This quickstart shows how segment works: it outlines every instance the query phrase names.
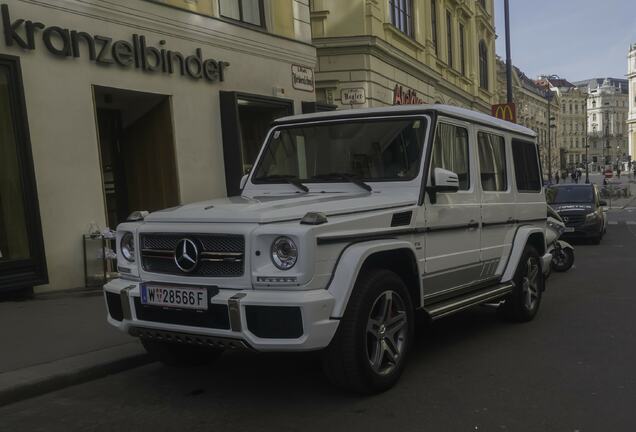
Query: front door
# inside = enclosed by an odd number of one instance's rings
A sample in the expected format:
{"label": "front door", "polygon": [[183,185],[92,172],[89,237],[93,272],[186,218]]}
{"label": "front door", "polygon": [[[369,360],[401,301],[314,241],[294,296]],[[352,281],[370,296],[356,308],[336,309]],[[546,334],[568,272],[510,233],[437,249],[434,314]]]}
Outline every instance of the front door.
{"label": "front door", "polygon": [[459,192],[436,193],[436,202],[432,204],[429,193],[425,201],[424,242],[424,267],[423,283],[425,300],[450,294],[464,286],[469,285],[479,277],[481,271],[480,256],[480,199],[479,188],[476,182],[476,150],[471,124],[443,118],[438,121],[431,156],[431,164],[429,168],[429,177],[426,181],[431,185],[431,176],[435,168],[441,168],[455,172],[459,179]]}

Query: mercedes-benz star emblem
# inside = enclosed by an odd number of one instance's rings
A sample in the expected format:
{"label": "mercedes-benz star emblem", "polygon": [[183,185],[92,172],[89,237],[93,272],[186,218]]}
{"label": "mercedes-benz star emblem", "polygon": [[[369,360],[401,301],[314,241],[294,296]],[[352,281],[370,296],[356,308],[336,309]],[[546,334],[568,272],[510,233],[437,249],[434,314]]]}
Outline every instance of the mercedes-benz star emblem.
{"label": "mercedes-benz star emblem", "polygon": [[569,218],[567,217],[563,217],[564,222],[566,222],[566,224],[569,220]]}
{"label": "mercedes-benz star emblem", "polygon": [[199,253],[197,245],[191,240],[186,238],[180,240],[175,248],[174,259],[177,266],[181,271],[188,273],[192,272],[196,267],[198,263]]}

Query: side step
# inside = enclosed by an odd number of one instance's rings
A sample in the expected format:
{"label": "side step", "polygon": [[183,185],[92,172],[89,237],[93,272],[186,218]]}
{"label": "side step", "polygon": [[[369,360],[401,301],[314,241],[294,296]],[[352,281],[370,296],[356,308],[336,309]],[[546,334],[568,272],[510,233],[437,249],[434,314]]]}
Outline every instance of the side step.
{"label": "side step", "polygon": [[505,296],[513,290],[514,285],[511,281],[507,283],[499,284],[483,289],[429,305],[425,305],[424,309],[429,315],[431,319],[435,320],[474,306],[498,299]]}

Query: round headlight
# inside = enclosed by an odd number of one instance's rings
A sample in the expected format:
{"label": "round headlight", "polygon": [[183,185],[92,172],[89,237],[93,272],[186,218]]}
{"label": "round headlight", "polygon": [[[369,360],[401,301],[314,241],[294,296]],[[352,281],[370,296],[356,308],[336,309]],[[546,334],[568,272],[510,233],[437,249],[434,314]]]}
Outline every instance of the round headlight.
{"label": "round headlight", "polygon": [[121,238],[120,243],[120,250],[122,255],[127,261],[131,262],[135,262],[135,252],[134,237],[132,233],[126,231]]}
{"label": "round headlight", "polygon": [[293,240],[287,237],[277,237],[272,244],[271,253],[272,261],[276,267],[282,270],[290,270],[295,264],[298,257],[298,250],[296,245]]}

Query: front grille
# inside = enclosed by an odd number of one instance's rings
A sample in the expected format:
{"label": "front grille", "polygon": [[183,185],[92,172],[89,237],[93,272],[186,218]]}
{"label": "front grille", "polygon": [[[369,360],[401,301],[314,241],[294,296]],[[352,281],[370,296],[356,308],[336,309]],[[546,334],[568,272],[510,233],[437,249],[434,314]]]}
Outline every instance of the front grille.
{"label": "front grille", "polygon": [[574,227],[579,226],[584,224],[586,216],[583,214],[572,214],[562,213],[561,216],[563,219],[567,227]]}
{"label": "front grille", "polygon": [[[244,259],[245,241],[242,235],[198,234],[141,234],[140,241],[142,268],[148,272],[179,275],[184,276],[213,277],[241,277],[244,273]],[[183,272],[177,265],[174,258],[176,247],[179,241],[186,238],[192,240],[196,243],[200,253],[198,266],[192,272]]]}
{"label": "front grille", "polygon": [[189,326],[230,330],[228,309],[227,305],[217,304],[209,304],[206,311],[167,308],[142,304],[139,297],[135,297],[134,302],[137,319],[145,321],[164,323]]}

